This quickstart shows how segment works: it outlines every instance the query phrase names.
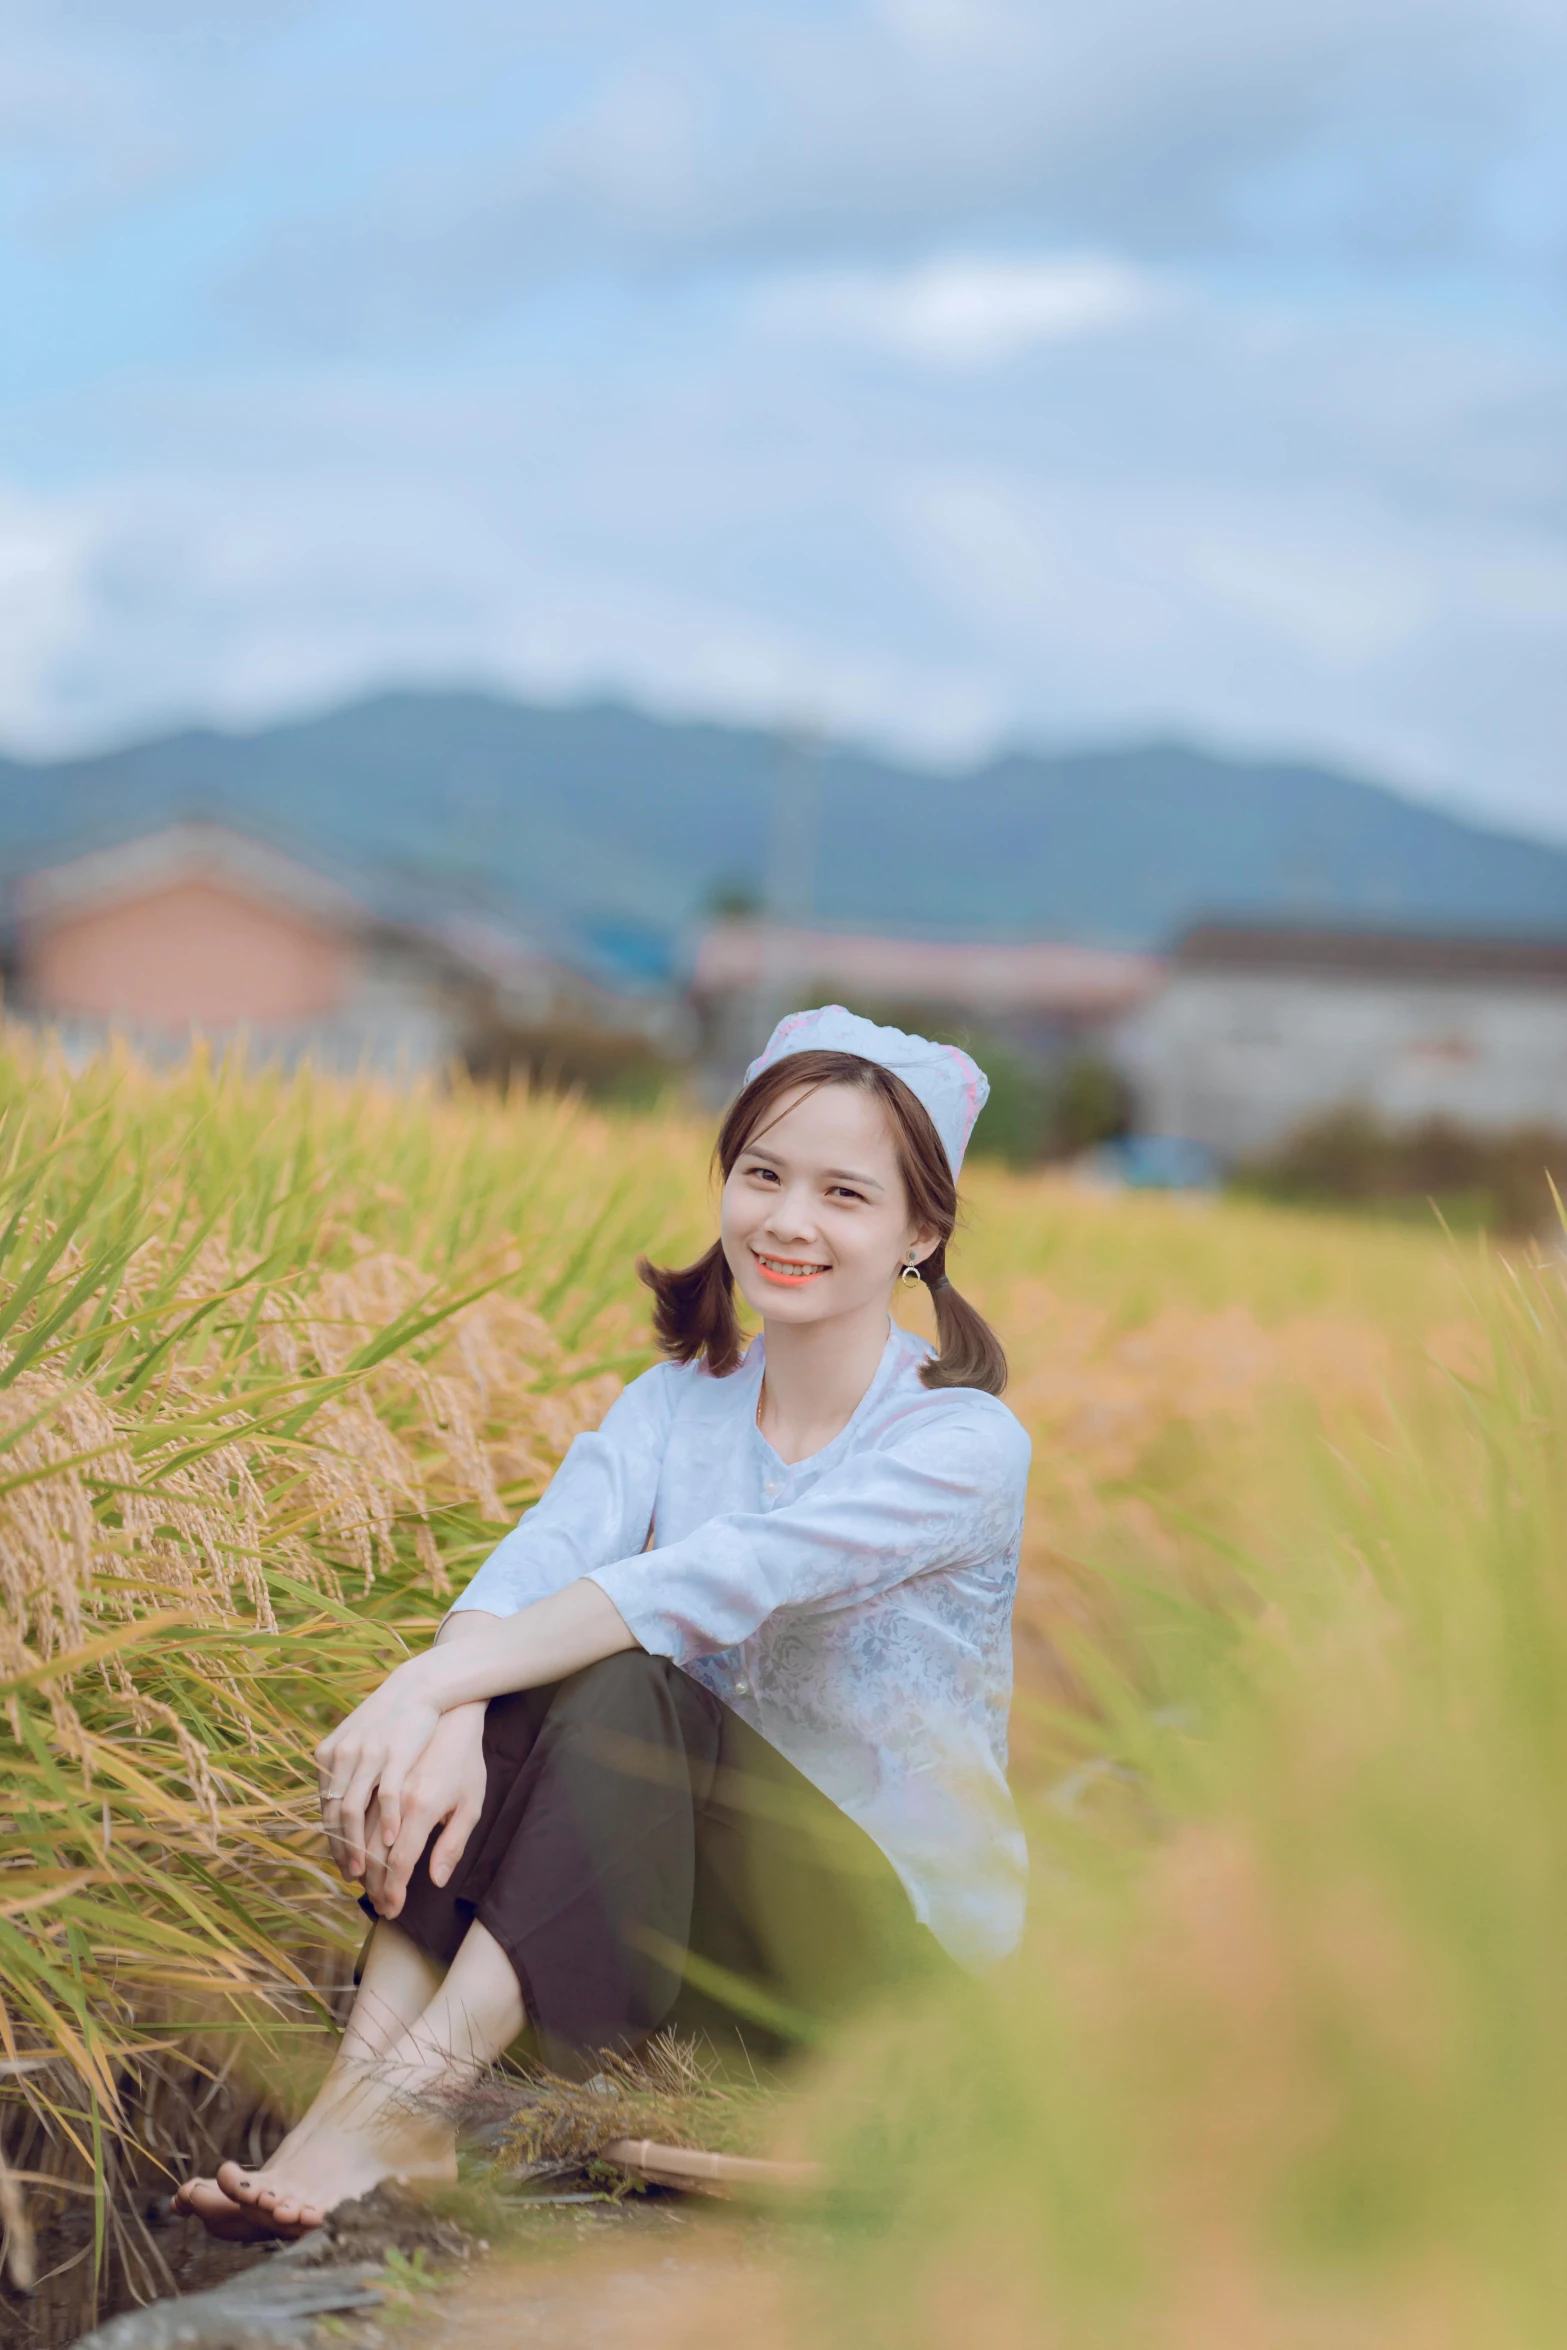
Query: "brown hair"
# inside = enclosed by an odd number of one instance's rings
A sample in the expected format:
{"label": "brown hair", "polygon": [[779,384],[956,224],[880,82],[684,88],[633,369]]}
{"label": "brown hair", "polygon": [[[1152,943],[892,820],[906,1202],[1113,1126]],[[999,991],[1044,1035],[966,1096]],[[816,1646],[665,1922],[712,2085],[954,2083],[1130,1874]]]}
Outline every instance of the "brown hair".
{"label": "brown hair", "polygon": [[[953,1288],[945,1273],[945,1252],[957,1219],[957,1188],[946,1154],[926,1109],[902,1079],[875,1062],[844,1052],[811,1050],[784,1057],[759,1074],[740,1094],[725,1117],[715,1148],[715,1162],[724,1181],[770,1111],[790,1091],[832,1084],[852,1086],[877,1098],[888,1116],[898,1163],[913,1219],[938,1231],[937,1245],[917,1271],[932,1294],[940,1352],[919,1374],[926,1387],[972,1387],[1000,1395],[1008,1372],[1001,1342],[976,1310]],[[704,1357],[711,1374],[725,1377],[739,1366],[743,1339],[734,1304],[733,1278],[720,1241],[685,1268],[660,1268],[641,1258],[637,1273],[655,1297],[654,1325],[663,1353],[682,1363]]]}

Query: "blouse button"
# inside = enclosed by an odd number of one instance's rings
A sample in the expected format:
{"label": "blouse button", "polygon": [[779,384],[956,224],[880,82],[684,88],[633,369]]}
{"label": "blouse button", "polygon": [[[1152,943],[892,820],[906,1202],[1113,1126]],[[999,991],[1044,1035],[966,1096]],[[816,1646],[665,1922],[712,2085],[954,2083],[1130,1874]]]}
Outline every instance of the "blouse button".
{"label": "blouse button", "polygon": [[739,1677],[733,1684],[735,1694],[742,1697],[750,1694],[750,1684],[747,1678]]}

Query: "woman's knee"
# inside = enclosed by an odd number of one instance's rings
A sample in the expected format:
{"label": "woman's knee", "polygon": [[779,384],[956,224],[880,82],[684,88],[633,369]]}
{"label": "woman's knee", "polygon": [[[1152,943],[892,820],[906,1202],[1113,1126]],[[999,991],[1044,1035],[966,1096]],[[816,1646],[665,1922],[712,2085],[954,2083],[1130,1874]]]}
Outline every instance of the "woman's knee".
{"label": "woman's knee", "polygon": [[[589,1666],[560,1684],[551,1703],[546,1733],[585,1734],[585,1750],[600,1761],[645,1775],[645,1763],[627,1762],[629,1749],[679,1756],[681,1784],[688,1769],[699,1764],[711,1770],[721,1745],[723,1708],[710,1692],[670,1660],[638,1649],[619,1653]],[[663,1772],[654,1770],[652,1780],[662,1782]]]}
{"label": "woman's knee", "polygon": [[559,1683],[550,1710],[552,1716],[614,1723],[628,1714],[644,1714],[650,1706],[661,1711],[668,1703],[670,1675],[677,1670],[669,1661],[638,1648],[616,1653],[579,1670]]}

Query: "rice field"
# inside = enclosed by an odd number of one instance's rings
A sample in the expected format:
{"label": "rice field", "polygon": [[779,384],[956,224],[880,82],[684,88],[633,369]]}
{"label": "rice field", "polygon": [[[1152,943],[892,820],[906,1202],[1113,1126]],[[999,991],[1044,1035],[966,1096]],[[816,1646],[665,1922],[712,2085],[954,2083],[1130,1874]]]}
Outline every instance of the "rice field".
{"label": "rice field", "polygon": [[12,2283],[37,2264],[28,2242],[63,2198],[88,2196],[93,2233],[75,2256],[146,2293],[160,2277],[135,2193],[195,2128],[206,2151],[309,2076],[363,1923],[322,1863],[309,1754],[324,1728],[437,1620],[443,1602],[648,1353],[630,1258],[679,1231],[701,1199],[701,1144],[683,1129],[628,1136],[556,1099],[482,1104],[247,1076],[198,1064],[169,1079],[111,1060],[77,1075],[17,1049],[0,1064],[0,2174]]}
{"label": "rice field", "polygon": [[[801,2341],[1098,2345],[1535,2344],[1560,2335],[1567,2047],[1559,2017],[1567,1935],[1561,1791],[1567,1730],[1561,1433],[1567,1369],[1557,1252],[1226,1203],[1090,1197],[1057,1180],[975,1169],[954,1274],[1002,1331],[1036,1460],[1018,1634],[1016,1774],[1036,1847],[1035,1923],[1018,1959],[940,2013],[885,2018],[820,2064],[797,2129],[841,2166],[851,2218],[791,2283]],[[313,1742],[439,1609],[649,1351],[634,1255],[693,1250],[707,1228],[706,1129],[675,1114],[612,1119],[560,1099],[402,1094],[198,1063],[163,1077],[118,1058],[74,1072],[14,1041],[0,1060],[0,2203],[13,2288],[74,2210],[81,2271],[156,2291],[160,2259],[133,2191],[304,2093],[359,1939],[359,1914],[326,1871],[313,1817]]]}

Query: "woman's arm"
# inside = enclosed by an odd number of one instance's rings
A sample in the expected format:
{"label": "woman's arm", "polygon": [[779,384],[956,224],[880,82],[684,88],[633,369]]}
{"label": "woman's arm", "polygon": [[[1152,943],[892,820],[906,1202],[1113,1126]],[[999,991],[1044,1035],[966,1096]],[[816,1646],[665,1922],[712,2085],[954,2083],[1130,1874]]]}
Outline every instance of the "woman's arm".
{"label": "woman's arm", "polygon": [[633,1381],[614,1402],[597,1430],[577,1436],[543,1494],[489,1556],[453,1605],[453,1614],[476,1609],[494,1618],[507,1618],[545,1597],[560,1594],[594,1568],[644,1549],[653,1517],[658,1483],[682,1374],[675,1365],[662,1363]]}
{"label": "woman's arm", "polygon": [[557,1681],[595,1662],[638,1645],[613,1602],[593,1581],[583,1578],[505,1618],[481,1618],[487,1635],[481,1642],[469,1639],[437,1646],[397,1670],[408,1674],[440,1711]]}
{"label": "woman's arm", "polygon": [[[634,1380],[610,1408],[599,1430],[577,1437],[542,1497],[497,1548],[449,1611],[435,1646],[447,1661],[456,1647],[492,1650],[499,1628],[530,1624],[520,1643],[525,1662],[514,1673],[510,1661],[517,1640],[508,1642],[506,1672],[463,1696],[414,1673],[435,1655],[410,1661],[328,1736],[317,1750],[323,1815],[335,1860],[350,1879],[364,1875],[370,1855],[388,1894],[405,1883],[418,1851],[407,1859],[402,1793],[416,1764],[415,1807],[427,1833],[457,1788],[483,1793],[481,1738],[484,1699],[505,1691],[546,1682],[631,1642],[611,1603],[596,1594],[573,1605],[568,1596],[591,1568],[643,1547],[650,1527],[660,1464],[674,1406],[673,1366],[661,1365]],[[433,1858],[453,1867],[473,1823],[467,1817],[458,1834],[455,1812]],[[466,1705],[474,1710],[466,1732],[447,1718]],[[575,1628],[580,1615],[588,1625],[586,1643]]]}
{"label": "woman's arm", "polygon": [[[504,1618],[473,1610],[450,1615],[432,1649],[405,1661],[323,1741],[317,1751],[324,1819],[339,1865],[351,1879],[364,1873],[368,1817],[374,1805],[374,1833],[386,1858],[388,1892],[394,1856],[401,1890],[442,1808],[465,1790],[483,1796],[482,1725],[484,1703],[492,1697],[554,1681],[637,1644],[613,1603],[596,1585],[583,1579]],[[453,1866],[477,1815],[477,1805],[463,1800],[465,1826],[447,1867]],[[471,1715],[467,1732],[444,1728],[452,1713]],[[425,1758],[441,1732],[434,1757]]]}

